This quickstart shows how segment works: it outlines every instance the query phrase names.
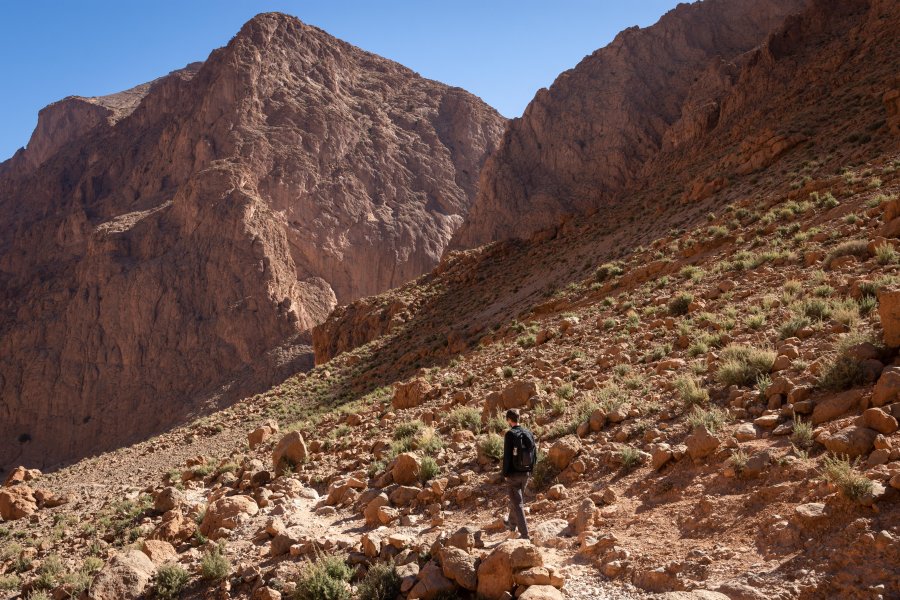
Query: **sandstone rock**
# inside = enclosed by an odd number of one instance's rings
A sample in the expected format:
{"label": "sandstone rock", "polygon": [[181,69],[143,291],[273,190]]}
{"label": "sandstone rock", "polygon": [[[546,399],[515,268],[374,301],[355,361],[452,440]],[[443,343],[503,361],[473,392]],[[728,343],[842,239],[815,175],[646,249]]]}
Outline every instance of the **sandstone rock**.
{"label": "sandstone rock", "polygon": [[248,434],[248,444],[251,450],[257,447],[279,432],[279,427],[277,421],[273,420],[267,420],[265,423]]}
{"label": "sandstone rock", "polygon": [[591,431],[598,432],[602,430],[606,423],[606,413],[602,409],[598,408],[593,411],[590,416],[589,420],[589,424]]}
{"label": "sandstone rock", "polygon": [[695,428],[695,429],[685,440],[688,453],[693,460],[699,460],[711,454],[717,449],[721,442],[718,437],[712,434],[704,427]]}
{"label": "sandstone rock", "polygon": [[272,455],[273,467],[277,473],[284,469],[290,471],[305,460],[307,456],[307,448],[304,440],[300,432],[295,431],[287,434],[280,440],[274,449]]}
{"label": "sandstone rock", "polygon": [[174,487],[170,486],[160,491],[154,498],[154,510],[164,513],[168,512],[180,506],[184,501],[184,497],[181,491]]}
{"label": "sandstone rock", "polygon": [[414,500],[422,490],[421,488],[403,485],[400,485],[391,492],[389,498],[393,506],[404,507]]}
{"label": "sandstone rock", "polygon": [[879,289],[877,293],[878,297],[878,310],[881,322],[884,332],[884,342],[888,347],[895,348],[900,347],[900,290],[888,289]]}
{"label": "sandstone rock", "polygon": [[527,405],[530,399],[537,396],[539,392],[536,382],[532,381],[516,381],[506,386],[501,392],[488,395],[483,411],[483,414],[487,416],[513,408],[519,408]]}
{"label": "sandstone rock", "polygon": [[164,514],[160,523],[150,535],[151,539],[163,540],[173,543],[178,543],[186,541],[192,537],[197,528],[195,522],[191,519],[184,516],[180,510],[176,509]]}
{"label": "sandstone rock", "polygon": [[143,542],[141,548],[154,565],[158,566],[168,561],[175,559],[177,555],[175,548],[168,542],[160,540],[154,540],[150,539]]}
{"label": "sandstone rock", "polygon": [[213,502],[208,506],[200,527],[201,534],[211,537],[219,528],[234,529],[244,518],[256,515],[260,509],[251,496],[241,495],[223,497]]}
{"label": "sandstone rock", "polygon": [[564,600],[564,596],[559,590],[552,586],[548,585],[530,585],[518,598],[521,600]]}
{"label": "sandstone rock", "polygon": [[446,546],[440,550],[440,558],[443,575],[464,589],[472,591],[476,590],[477,586],[476,557],[470,555],[463,550],[452,546]]}
{"label": "sandstone rock", "polygon": [[488,600],[498,600],[511,591],[514,585],[514,571],[543,565],[543,560],[538,550],[526,540],[510,540],[499,545],[486,557],[482,560],[478,567],[478,577],[477,594]]}
{"label": "sandstone rock", "polygon": [[562,472],[581,451],[581,444],[577,437],[569,435],[557,440],[550,449],[548,453],[548,458],[553,465]]}
{"label": "sandstone rock", "polygon": [[682,588],[683,584],[678,580],[677,576],[669,572],[663,568],[636,570],[633,577],[633,584],[640,589],[651,592],[663,592]]}
{"label": "sandstone rock", "polygon": [[396,457],[392,471],[392,475],[395,482],[400,485],[410,485],[418,481],[421,465],[420,460],[414,453],[402,453]]}
{"label": "sandstone rock", "polygon": [[837,454],[844,454],[852,458],[860,456],[869,452],[873,447],[877,432],[866,427],[852,426],[847,428],[840,430],[831,435],[822,438],[823,445],[831,452]]}
{"label": "sandstone rock", "polygon": [[896,401],[900,392],[900,367],[892,366],[884,369],[873,390],[872,403],[875,407],[880,407]]}
{"label": "sandstone rock", "polygon": [[454,591],[455,587],[454,583],[444,576],[439,566],[430,560],[420,571],[418,577],[418,581],[412,589],[407,597],[411,600],[419,599],[424,600],[432,600],[443,594],[447,594]]}
{"label": "sandstone rock", "polygon": [[392,400],[392,407],[395,409],[402,409],[413,408],[419,406],[429,399],[432,393],[432,389],[429,383],[422,379],[414,379],[411,381],[395,385],[394,394]]}
{"label": "sandstone rock", "polygon": [[282,596],[280,592],[272,588],[265,586],[255,589],[250,600],[282,600]]}
{"label": "sandstone rock", "polygon": [[34,495],[34,491],[28,486],[24,484],[18,484],[0,488],[0,519],[8,521],[17,520],[32,515],[37,509],[37,503]]}
{"label": "sandstone rock", "polygon": [[745,442],[756,439],[756,427],[753,426],[753,423],[741,423],[734,432],[734,437],[740,442]]}
{"label": "sandstone rock", "polygon": [[858,424],[878,432],[885,435],[890,435],[898,430],[898,420],[880,408],[868,408],[862,415],[859,420]]}
{"label": "sandstone rock", "polygon": [[860,389],[853,389],[844,392],[829,396],[819,400],[816,404],[811,417],[811,421],[814,425],[818,425],[836,418],[849,411],[859,406],[861,400],[864,392]]}
{"label": "sandstone rock", "polygon": [[385,506],[389,506],[390,502],[387,494],[380,493],[367,503],[364,512],[366,526],[373,527],[383,523],[379,520],[379,509]]}
{"label": "sandstone rock", "polygon": [[126,549],[116,554],[97,574],[92,581],[88,594],[89,600],[136,600],[141,597],[155,571],[155,566],[147,555],[137,549]]}

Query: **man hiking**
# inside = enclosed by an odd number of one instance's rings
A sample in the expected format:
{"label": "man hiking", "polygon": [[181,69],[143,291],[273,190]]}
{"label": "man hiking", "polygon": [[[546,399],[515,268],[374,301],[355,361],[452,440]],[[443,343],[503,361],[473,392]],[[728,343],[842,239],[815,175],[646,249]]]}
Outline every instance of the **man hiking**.
{"label": "man hiking", "polygon": [[524,511],[524,492],[530,473],[533,469],[536,461],[536,444],[532,433],[528,430],[519,426],[519,415],[518,411],[511,409],[506,412],[506,419],[510,428],[506,433],[504,439],[503,474],[505,478],[510,500],[510,508],[509,517],[504,523],[511,532],[518,530],[520,539],[530,539]]}

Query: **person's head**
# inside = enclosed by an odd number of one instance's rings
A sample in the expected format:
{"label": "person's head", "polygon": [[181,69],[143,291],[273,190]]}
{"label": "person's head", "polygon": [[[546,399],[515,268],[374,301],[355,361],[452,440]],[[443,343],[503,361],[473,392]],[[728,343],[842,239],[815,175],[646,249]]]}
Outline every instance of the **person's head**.
{"label": "person's head", "polygon": [[513,409],[511,409],[506,412],[506,420],[510,427],[516,426],[519,421],[519,412]]}

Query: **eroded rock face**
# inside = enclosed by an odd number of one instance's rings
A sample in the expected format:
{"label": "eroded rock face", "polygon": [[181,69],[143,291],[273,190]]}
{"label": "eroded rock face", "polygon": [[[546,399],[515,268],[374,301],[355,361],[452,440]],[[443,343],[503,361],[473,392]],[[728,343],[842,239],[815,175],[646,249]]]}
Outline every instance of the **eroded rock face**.
{"label": "eroded rock face", "polygon": [[[486,162],[477,199],[463,227],[455,234],[452,247],[466,248],[510,237],[524,237],[537,230],[554,226],[566,215],[588,213],[608,202],[639,176],[646,161],[663,147],[676,145],[716,120],[717,114],[693,113],[690,118],[682,121],[682,110],[688,100],[704,106],[709,102],[690,92],[702,76],[728,80],[734,68],[726,62],[760,44],[770,31],[803,6],[803,0],[725,1],[682,4],[662,17],[658,23],[645,29],[631,28],[621,32],[611,44],[585,58],[575,68],[561,74],[549,89],[540,89],[521,118],[511,122],[498,151]],[[666,137],[670,128],[678,129]]]}
{"label": "eroded rock face", "polygon": [[308,365],[309,330],[337,304],[393,287],[433,268],[467,211],[482,162],[500,137],[505,120],[488,106],[462,90],[426,80],[400,65],[364,52],[283,14],[265,14],[250,20],[225,48],[214,51],[206,61],[120,95],[101,98],[71,98],[46,108],[28,148],[0,166],[0,380],[1,464],[50,465],[163,429],[194,411],[200,399],[214,398],[222,404]]}

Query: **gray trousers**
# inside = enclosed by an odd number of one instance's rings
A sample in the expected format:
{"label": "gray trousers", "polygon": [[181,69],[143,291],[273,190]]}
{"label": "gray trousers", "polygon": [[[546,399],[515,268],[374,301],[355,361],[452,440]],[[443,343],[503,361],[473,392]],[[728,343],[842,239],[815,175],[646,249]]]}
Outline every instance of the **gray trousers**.
{"label": "gray trousers", "polygon": [[509,522],[511,527],[516,527],[521,535],[526,538],[529,536],[524,510],[524,493],[529,477],[529,473],[514,473],[506,477],[506,484],[509,496],[510,503]]}

